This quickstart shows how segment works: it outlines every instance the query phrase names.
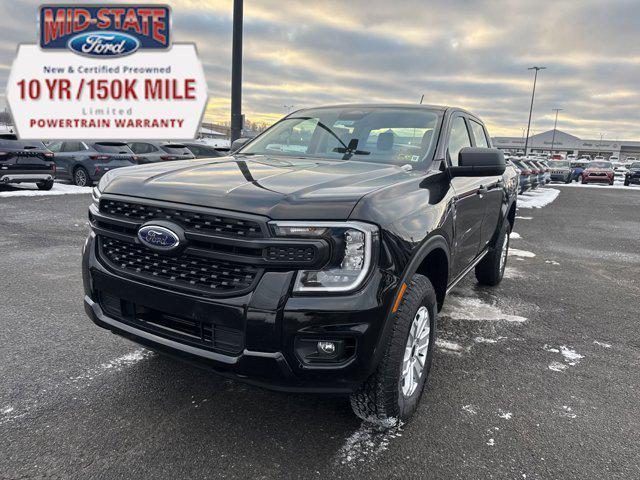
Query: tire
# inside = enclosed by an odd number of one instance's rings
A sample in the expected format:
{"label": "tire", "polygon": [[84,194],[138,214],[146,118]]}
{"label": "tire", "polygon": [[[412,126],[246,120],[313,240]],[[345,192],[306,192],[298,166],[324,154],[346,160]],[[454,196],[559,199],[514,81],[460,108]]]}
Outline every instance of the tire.
{"label": "tire", "polygon": [[503,277],[506,266],[509,246],[509,235],[511,230],[511,226],[509,222],[505,221],[497,238],[494,246],[475,267],[475,275],[478,282],[483,285],[494,286],[500,283]]}
{"label": "tire", "polygon": [[85,186],[90,187],[93,183],[87,171],[84,167],[77,167],[74,171],[73,179],[73,183],[77,186]]}
{"label": "tire", "polygon": [[627,186],[631,185],[630,184],[629,180],[627,179],[624,180],[624,185]]}
{"label": "tire", "polygon": [[51,190],[54,184],[54,180],[45,180],[47,181],[37,182],[36,184],[38,189],[44,191],[46,191]]}
{"label": "tire", "polygon": [[[437,307],[436,295],[432,284],[424,275],[415,274],[405,292],[399,308],[392,318],[394,329],[384,355],[376,370],[350,398],[354,413],[363,420],[381,427],[392,427],[399,421],[407,421],[416,410],[428,379],[432,361],[435,342]],[[422,335],[422,348],[416,348],[414,337],[417,328]],[[412,381],[417,371],[419,380]],[[403,375],[403,371],[408,366],[407,374]]]}
{"label": "tire", "polygon": [[571,176],[568,176],[564,183],[566,184],[570,184],[571,182]]}

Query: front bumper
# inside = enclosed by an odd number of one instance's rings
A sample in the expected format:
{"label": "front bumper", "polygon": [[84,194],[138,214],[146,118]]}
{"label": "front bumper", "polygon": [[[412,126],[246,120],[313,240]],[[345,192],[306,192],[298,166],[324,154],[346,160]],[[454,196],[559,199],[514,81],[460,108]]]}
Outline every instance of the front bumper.
{"label": "front bumper", "polygon": [[606,176],[584,175],[583,174],[582,182],[585,183],[606,183],[608,184],[614,181],[613,177]]}
{"label": "front bumper", "polygon": [[[97,257],[95,235],[91,233],[85,245],[83,256],[84,303],[87,314],[97,325],[157,351],[185,360],[223,375],[276,390],[310,392],[349,393],[357,389],[374,370],[380,355],[384,324],[389,312],[398,278],[380,270],[374,270],[361,290],[351,295],[326,297],[290,295],[294,272],[266,272],[254,291],[243,296],[226,298],[209,298],[172,291],[123,277],[107,269]],[[239,347],[236,353],[226,353],[194,344],[186,337],[147,327],[148,323],[137,320],[136,313],[140,308],[147,309],[153,314],[170,316],[188,321],[212,322],[221,329],[236,332]],[[343,341],[352,345],[352,354],[341,363],[306,363],[297,347],[302,340],[316,342],[321,340]],[[115,312],[112,307],[107,314],[102,302],[106,297],[119,299],[121,310]]]}
{"label": "front bumper", "polygon": [[563,173],[551,173],[551,181],[557,181],[566,182],[570,180],[571,176],[571,172],[567,172]]}

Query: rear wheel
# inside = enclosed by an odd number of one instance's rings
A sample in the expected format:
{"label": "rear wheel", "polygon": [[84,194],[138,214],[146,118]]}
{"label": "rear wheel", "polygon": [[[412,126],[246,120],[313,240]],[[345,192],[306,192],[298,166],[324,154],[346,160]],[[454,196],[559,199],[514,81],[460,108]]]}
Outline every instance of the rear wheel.
{"label": "rear wheel", "polygon": [[391,427],[399,420],[408,420],[416,410],[426,384],[432,361],[435,338],[437,303],[435,292],[431,283],[425,276],[416,274],[407,288],[397,312],[391,320],[394,324],[392,335],[384,356],[375,372],[351,397],[351,404],[355,414],[364,420],[385,427]]}
{"label": "rear wheel", "polygon": [[84,167],[79,167],[75,169],[73,179],[73,183],[78,186],[84,187],[85,186],[91,186],[92,182],[87,171]]}
{"label": "rear wheel", "polygon": [[493,286],[499,284],[503,277],[506,266],[509,246],[509,235],[511,226],[509,222],[505,221],[496,241],[495,245],[475,267],[475,275],[479,283],[486,285]]}
{"label": "rear wheel", "polygon": [[46,191],[51,190],[54,184],[54,180],[45,180],[47,181],[37,182],[36,184],[38,189],[41,190]]}

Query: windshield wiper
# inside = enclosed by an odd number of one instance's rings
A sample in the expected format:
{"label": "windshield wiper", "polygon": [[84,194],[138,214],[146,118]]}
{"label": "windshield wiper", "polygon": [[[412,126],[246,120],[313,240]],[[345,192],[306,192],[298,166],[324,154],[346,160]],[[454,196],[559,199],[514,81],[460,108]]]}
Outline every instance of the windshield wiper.
{"label": "windshield wiper", "polygon": [[[343,146],[341,147],[336,147],[331,151],[338,153],[344,153],[342,160],[348,160],[354,155],[369,155],[371,152],[361,150],[357,150],[357,148],[359,141],[357,138],[352,138],[348,145],[344,143],[340,137],[330,128],[322,122],[318,121],[317,126],[328,132],[331,135]],[[315,119],[312,117],[295,117],[295,119],[301,119],[306,120]]]}

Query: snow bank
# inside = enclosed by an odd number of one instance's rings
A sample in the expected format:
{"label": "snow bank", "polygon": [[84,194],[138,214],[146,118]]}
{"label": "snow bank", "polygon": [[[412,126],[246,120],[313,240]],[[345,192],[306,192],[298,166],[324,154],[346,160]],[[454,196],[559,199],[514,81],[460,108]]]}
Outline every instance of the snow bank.
{"label": "snow bank", "polygon": [[35,184],[26,184],[12,185],[1,190],[0,191],[0,198],[5,197],[20,197],[43,196],[63,195],[72,194],[90,194],[93,187],[80,187],[73,185],[56,182],[51,190],[47,191],[40,191]]}
{"label": "snow bank", "polygon": [[560,190],[549,188],[544,188],[539,190],[526,192],[523,194],[518,196],[518,202],[517,204],[518,208],[541,208],[546,206],[555,201],[559,194]]}

